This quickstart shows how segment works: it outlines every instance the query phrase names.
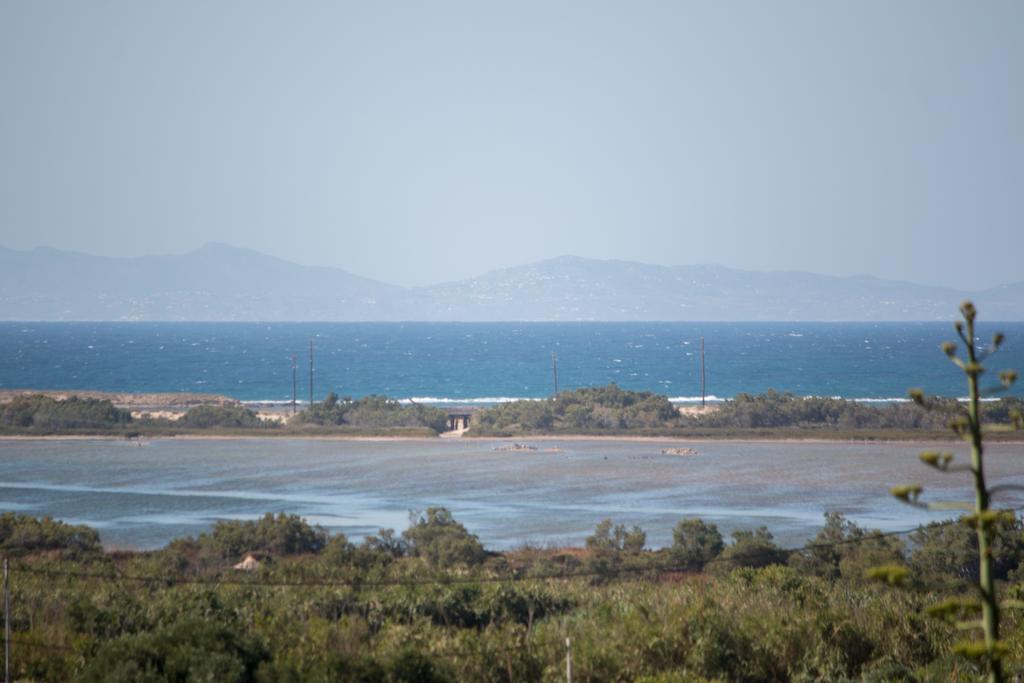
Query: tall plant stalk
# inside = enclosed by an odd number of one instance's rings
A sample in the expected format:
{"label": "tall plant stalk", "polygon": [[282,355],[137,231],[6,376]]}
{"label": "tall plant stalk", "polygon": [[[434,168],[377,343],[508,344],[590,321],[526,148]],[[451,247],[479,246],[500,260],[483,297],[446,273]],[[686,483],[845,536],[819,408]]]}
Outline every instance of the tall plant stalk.
{"label": "tall plant stalk", "polygon": [[960,306],[966,329],[964,333],[958,325],[957,329],[965,343],[967,360],[963,367],[968,380],[969,399],[968,412],[968,435],[971,446],[971,470],[974,480],[975,498],[974,521],[976,528],[979,556],[979,587],[981,595],[982,618],[985,646],[989,668],[988,680],[993,683],[1000,683],[1003,679],[1002,665],[997,650],[999,639],[999,608],[993,573],[994,520],[990,516],[990,497],[984,474],[982,429],[980,415],[980,397],[979,376],[985,371],[978,359],[975,343],[975,326],[976,310],[969,301]]}
{"label": "tall plant stalk", "polygon": [[[968,404],[965,412],[961,406],[948,425],[954,432],[970,444],[971,454],[969,469],[973,477],[974,499],[972,513],[963,519],[976,530],[979,559],[978,584],[979,600],[947,600],[928,609],[929,613],[947,620],[964,630],[981,630],[983,639],[958,643],[953,647],[957,653],[984,663],[989,683],[1002,683],[1004,676],[1001,658],[1007,647],[999,640],[1000,606],[996,591],[994,569],[994,548],[999,525],[1009,513],[991,509],[991,492],[985,479],[983,436],[980,402],[982,394],[980,379],[985,370],[981,362],[997,350],[1003,341],[1003,334],[995,334],[989,347],[979,350],[975,337],[977,310],[968,300],[959,307],[963,320],[955,322],[955,328],[965,347],[964,358],[957,356],[958,346],[949,341],[942,345],[943,352],[966,374],[968,386]],[[946,473],[954,457],[952,453],[925,452],[920,456],[923,463]],[[892,488],[893,494],[912,505],[924,505],[917,501],[922,491],[919,484]],[[1004,371],[999,374],[1002,386],[994,391],[1009,389],[1018,377],[1016,371]],[[875,574],[893,581],[905,575],[890,567],[876,569]],[[915,402],[926,408],[935,408],[920,390],[911,390],[910,395]],[[966,614],[977,616],[981,617],[963,622],[962,617]],[[1014,416],[1015,424],[1022,423],[1021,416]]]}

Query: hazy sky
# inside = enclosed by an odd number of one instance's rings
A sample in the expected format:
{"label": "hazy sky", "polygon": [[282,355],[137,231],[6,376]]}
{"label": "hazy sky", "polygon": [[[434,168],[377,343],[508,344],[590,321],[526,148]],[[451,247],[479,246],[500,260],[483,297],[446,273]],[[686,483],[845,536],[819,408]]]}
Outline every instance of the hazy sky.
{"label": "hazy sky", "polygon": [[425,284],[567,253],[668,264],[714,263],[759,270],[795,269],[834,274],[863,273],[965,287],[1024,279],[1024,1],[700,2],[524,2],[182,2],[6,0],[0,4],[0,245],[19,249],[45,245],[109,255],[184,252],[209,241],[231,242],[307,264],[332,265],[397,284]]}

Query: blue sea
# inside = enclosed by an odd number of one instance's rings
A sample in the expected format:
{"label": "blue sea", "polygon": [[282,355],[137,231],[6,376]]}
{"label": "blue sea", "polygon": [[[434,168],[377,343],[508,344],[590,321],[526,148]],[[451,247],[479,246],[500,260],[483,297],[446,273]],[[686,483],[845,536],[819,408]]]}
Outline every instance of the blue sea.
{"label": "blue sea", "polygon": [[[604,516],[645,528],[652,547],[670,544],[672,526],[683,517],[700,516],[728,530],[768,525],[781,544],[799,544],[816,534],[826,510],[838,510],[864,526],[897,532],[949,514],[900,505],[887,491],[894,482],[922,482],[933,501],[970,498],[970,479],[924,469],[916,457],[920,444],[692,442],[700,457],[667,456],[662,449],[681,442],[536,441],[537,451],[508,454],[498,441],[483,439],[427,439],[411,441],[324,441],[282,438],[233,440],[165,439],[137,443],[114,439],[29,441],[0,439],[0,508],[95,526],[108,547],[151,548],[208,530],[218,518],[253,519],[266,512],[292,512],[356,539],[381,527],[404,528],[409,510],[445,505],[490,547],[507,548],[523,544],[579,544]],[[800,394],[872,400],[899,399],[913,385],[946,396],[963,396],[963,377],[938,348],[955,334],[949,324],[370,324],[0,323],[0,388],[94,389],[122,392],[214,392],[247,401],[285,402],[291,399],[293,354],[297,360],[300,398],[308,395],[308,343],[313,340],[316,396],[382,394],[405,400],[483,404],[552,393],[551,353],[556,352],[561,389],[616,383],[625,388],[660,392],[682,402],[700,395],[700,339],[705,338],[708,391],[716,400],[771,388]],[[993,444],[989,449],[989,476],[1005,488],[998,503],[1018,506],[1024,473],[1017,444]],[[1000,367],[1024,368],[1024,323],[998,326],[1008,336],[1004,350],[989,361],[991,383]],[[958,458],[966,457],[962,445],[951,444]],[[980,330],[989,339],[996,326]]]}
{"label": "blue sea", "polygon": [[[308,398],[309,342],[314,344],[314,388],[317,401],[331,391],[353,397],[374,394],[434,403],[486,403],[551,395],[553,385],[552,352],[556,353],[559,389],[616,383],[623,388],[659,392],[683,403],[700,398],[700,343],[705,338],[707,393],[713,401],[772,389],[806,395],[881,400],[902,399],[911,386],[944,396],[964,396],[964,378],[939,349],[940,342],[956,338],[950,323],[289,323],[22,323],[0,322],[0,388],[85,389],[125,392],[210,392],[252,402],[287,402],[292,396],[292,356],[296,356],[299,400]],[[1006,333],[1004,348],[987,362],[994,385],[998,368],[1024,368],[1024,322],[981,326],[978,339],[987,341],[996,330]]]}

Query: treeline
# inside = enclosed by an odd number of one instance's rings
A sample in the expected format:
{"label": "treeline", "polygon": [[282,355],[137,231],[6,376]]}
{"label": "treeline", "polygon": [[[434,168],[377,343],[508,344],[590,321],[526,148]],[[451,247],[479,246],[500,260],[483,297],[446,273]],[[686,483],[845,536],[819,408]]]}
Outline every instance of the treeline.
{"label": "treeline", "polygon": [[[754,432],[763,435],[797,436],[809,430],[820,436],[855,436],[887,433],[902,436],[945,434],[948,422],[964,409],[956,399],[931,399],[927,411],[910,402],[874,404],[835,398],[803,397],[771,390],[762,394],[740,394],[705,411],[683,414],[663,395],[625,390],[614,385],[561,392],[555,398],[507,402],[473,413],[469,436],[502,437],[535,434],[594,435],[635,434],[657,436],[740,436]],[[24,395],[0,406],[0,434],[88,434],[153,435],[213,431],[242,434],[255,432],[287,435],[344,434],[392,434],[418,436],[436,435],[447,428],[445,411],[429,405],[405,404],[377,394],[355,399],[329,394],[325,400],[303,410],[287,421],[263,420],[258,413],[242,405],[202,405],[191,408],[176,420],[147,416],[134,419],[129,411],[114,406],[109,400],[74,397],[60,401],[44,395]],[[1024,411],[1024,401],[1016,396],[982,403],[983,419],[997,429],[1012,422],[1014,415]]]}
{"label": "treeline", "polygon": [[[805,397],[770,390],[758,395],[741,393],[731,400],[723,402],[716,410],[687,416],[683,424],[703,427],[764,429],[787,427],[823,427],[853,430],[864,429],[887,430],[945,430],[951,418],[966,409],[955,399],[930,399],[928,411],[909,401],[874,404],[837,398]],[[1003,397],[997,401],[982,403],[983,419],[992,424],[1009,424],[1014,411],[1024,408],[1024,401],[1015,397]]]}
{"label": "treeline", "polygon": [[681,425],[679,412],[665,396],[651,393],[623,390],[613,383],[604,387],[586,388],[562,392],[552,399],[514,401],[497,405],[473,415],[470,431],[472,435],[491,436],[512,436],[531,433],[597,434],[675,428]]}
{"label": "treeline", "polygon": [[[839,433],[852,436],[859,432],[945,432],[949,421],[965,409],[956,399],[931,399],[928,411],[908,401],[874,404],[837,398],[803,397],[771,390],[762,394],[742,393],[705,411],[682,413],[662,395],[624,390],[613,385],[563,392],[550,399],[516,401],[498,405],[474,415],[470,434],[476,436],[515,436],[529,434],[620,434],[631,433],[668,436],[741,434],[745,431],[788,430],[787,435],[804,430],[817,430],[820,434]],[[1024,409],[1024,401],[1016,397],[1004,397],[996,401],[982,403],[983,416],[987,423],[1009,425],[1015,413]]]}
{"label": "treeline", "polygon": [[111,401],[73,396],[61,401],[41,394],[17,396],[8,403],[0,404],[0,432],[49,434],[69,431],[118,429],[126,426],[133,420],[130,412],[114,406]]}
{"label": "treeline", "polygon": [[[385,530],[357,544],[287,514],[269,515],[255,521],[219,521],[209,533],[174,542],[160,551],[104,553],[76,528],[14,514],[0,516],[0,546],[12,556],[13,678],[54,681],[466,681],[559,680],[564,671],[565,637],[573,639],[575,672],[579,680],[697,681],[828,680],[974,680],[980,669],[952,652],[958,629],[928,605],[966,594],[979,564],[971,528],[955,522],[922,526],[907,543],[897,537],[863,529],[836,513],[826,515],[824,529],[801,549],[781,549],[766,528],[734,531],[728,543],[716,526],[696,518],[679,521],[670,548],[648,550],[644,530],[603,520],[581,549],[523,549],[502,553],[490,552],[443,507],[413,515],[403,534]],[[1024,596],[1022,522],[1006,523],[996,554],[1002,593],[1013,600]],[[1019,673],[1024,644],[1016,614],[1009,613],[1004,623],[1009,670]],[[879,565],[904,569],[908,580],[899,589],[869,579]],[[229,568],[250,553],[261,563],[250,573]]]}
{"label": "treeline", "polygon": [[102,551],[99,535],[95,530],[85,525],[72,525],[47,517],[41,518],[10,512],[5,512],[0,515],[0,553],[5,557],[14,557],[47,551],[60,551],[63,556],[73,558],[96,555]]}
{"label": "treeline", "polygon": [[340,398],[332,391],[323,402],[317,403],[298,414],[295,421],[299,424],[333,427],[350,427],[366,429],[425,428],[438,432],[446,430],[446,412],[434,407],[418,404],[404,405],[395,400],[379,395],[370,395],[356,400],[349,397]]}
{"label": "treeline", "polygon": [[57,399],[41,394],[19,395],[9,402],[0,405],[0,433],[26,434],[97,433],[115,433],[129,435],[152,428],[204,429],[221,428],[252,428],[268,426],[254,411],[238,405],[203,405],[192,407],[177,420],[147,416],[135,420],[130,411],[115,406],[110,400],[72,396],[65,399]]}
{"label": "treeline", "polygon": [[446,412],[437,408],[421,405],[405,405],[385,397],[373,395],[358,399],[342,398],[331,392],[324,401],[307,408],[289,420],[265,420],[255,411],[242,405],[200,405],[192,407],[175,419],[146,413],[134,419],[130,411],[117,407],[109,400],[73,396],[60,400],[42,394],[17,396],[12,401],[0,405],[0,433],[35,435],[83,434],[132,436],[169,435],[207,431],[232,434],[267,433],[306,435],[313,433],[392,433],[424,436],[438,433],[446,429]]}

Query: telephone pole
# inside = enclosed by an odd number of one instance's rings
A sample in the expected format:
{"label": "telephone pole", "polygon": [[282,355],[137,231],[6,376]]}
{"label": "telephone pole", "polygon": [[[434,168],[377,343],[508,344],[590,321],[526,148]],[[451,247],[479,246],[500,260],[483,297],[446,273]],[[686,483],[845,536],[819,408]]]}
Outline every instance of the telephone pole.
{"label": "telephone pole", "polygon": [[10,671],[10,592],[8,559],[5,557],[3,561],[3,586],[4,608],[4,679],[5,683],[11,683]]}
{"label": "telephone pole", "polygon": [[310,340],[309,347],[309,406],[312,407],[314,399],[314,345],[313,340]]}
{"label": "telephone pole", "polygon": [[705,355],[705,348],[704,337],[701,337],[701,400],[702,408],[706,406],[706,401],[705,397],[706,393]]}
{"label": "telephone pole", "polygon": [[557,398],[558,390],[557,360],[557,354],[553,350],[551,354],[552,362],[553,381],[554,387],[554,394]]}
{"label": "telephone pole", "polygon": [[293,386],[292,409],[292,414],[295,415],[297,410],[296,406],[297,402],[297,356],[293,354],[292,357],[292,372]]}

